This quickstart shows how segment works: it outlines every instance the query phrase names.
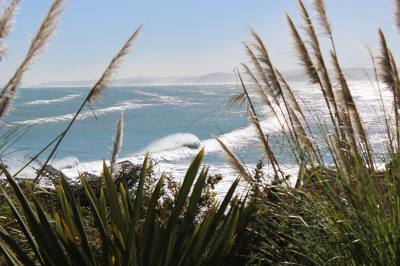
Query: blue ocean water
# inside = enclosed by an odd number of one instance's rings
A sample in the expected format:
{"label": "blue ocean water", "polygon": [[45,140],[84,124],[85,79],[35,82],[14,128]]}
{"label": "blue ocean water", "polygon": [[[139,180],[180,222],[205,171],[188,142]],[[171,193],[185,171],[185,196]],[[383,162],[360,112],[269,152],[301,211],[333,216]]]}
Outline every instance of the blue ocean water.
{"label": "blue ocean water", "polygon": [[[263,159],[261,149],[254,130],[248,121],[246,107],[230,103],[231,96],[240,89],[237,85],[182,85],[178,86],[140,86],[112,87],[105,92],[101,100],[93,103],[85,108],[57,151],[56,157],[52,164],[69,176],[73,177],[84,171],[100,173],[102,160],[109,159],[118,117],[123,110],[125,122],[123,146],[120,156],[120,160],[128,159],[135,162],[140,162],[145,152],[149,151],[152,158],[157,162],[160,172],[165,171],[178,177],[182,177],[190,162],[199,150],[189,146],[198,140],[206,152],[205,163],[211,167],[211,171],[229,176],[224,182],[230,183],[235,174],[227,164],[221,149],[215,140],[217,136],[231,147],[249,167],[253,167],[259,159]],[[21,88],[1,128],[1,135],[14,128],[18,129],[18,134],[13,134],[14,138],[8,139],[0,138],[0,148],[1,158],[14,172],[63,130],[71,119],[89,91],[89,88]],[[362,113],[367,126],[371,122],[375,127],[381,120],[377,115],[371,116],[370,111],[379,112],[379,107],[376,95],[369,84],[359,82],[352,85],[356,101],[362,101]],[[323,111],[324,105],[319,90],[307,84],[298,84],[295,90],[308,113],[323,122],[326,116]],[[266,133],[273,134],[279,127],[276,119],[265,111],[263,115],[262,125]],[[290,167],[291,162],[284,147],[276,143],[275,150],[281,163]],[[27,177],[32,174],[33,169],[28,169],[21,175]],[[374,133],[378,144],[381,136]]]}
{"label": "blue ocean water", "polygon": [[[207,155],[204,162],[214,167],[226,167],[225,159],[213,137],[225,136],[234,149],[240,149],[240,154],[247,158],[260,156],[245,139],[249,137],[248,121],[246,117],[246,107],[230,103],[230,98],[239,88],[235,85],[195,86],[180,86],[155,86],[113,87],[106,91],[101,100],[86,107],[57,151],[56,158],[53,164],[70,170],[72,176],[78,162],[84,170],[95,172],[101,169],[93,169],[99,167],[98,162],[109,158],[118,117],[123,110],[125,122],[123,146],[120,156],[121,160],[127,158],[141,160],[144,152],[149,151],[151,156],[166,168],[165,171],[175,172],[184,171],[198,150],[184,146],[199,138],[201,147],[206,147]],[[2,127],[2,131],[17,127],[24,135],[3,153],[2,160],[16,168],[48,143],[64,129],[89,91],[89,88],[23,88],[18,91],[18,96],[13,103],[12,107],[4,122],[8,125]]]}
{"label": "blue ocean water", "polygon": [[[58,158],[70,156],[76,156],[81,162],[103,159],[109,156],[112,140],[115,133],[116,122],[121,111],[124,112],[125,123],[124,144],[121,156],[127,156],[141,151],[154,141],[174,133],[192,133],[202,140],[219,135],[223,132],[228,132],[247,123],[243,110],[228,104],[229,97],[234,91],[233,86],[217,86],[213,87],[191,86],[163,86],[161,87],[115,87],[106,91],[100,101],[92,103],[93,113],[89,107],[85,108],[58,151]],[[88,92],[89,88],[27,88],[19,91],[19,95],[13,105],[13,109],[6,118],[5,122],[22,126],[34,124],[25,137],[17,142],[15,148],[25,149],[31,153],[36,152],[61,131],[68,123]]]}

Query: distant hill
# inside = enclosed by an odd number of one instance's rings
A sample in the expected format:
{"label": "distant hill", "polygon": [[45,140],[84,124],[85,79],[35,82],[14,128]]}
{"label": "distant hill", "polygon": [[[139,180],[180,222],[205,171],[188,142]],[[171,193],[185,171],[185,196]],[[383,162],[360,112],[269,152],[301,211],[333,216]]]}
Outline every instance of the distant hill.
{"label": "distant hill", "polygon": [[[163,77],[139,77],[125,78],[113,80],[113,85],[118,86],[150,85],[189,85],[234,84],[238,82],[234,74],[234,73],[217,72],[198,76],[185,76]],[[84,81],[49,82],[31,85],[27,87],[86,87],[92,85],[96,81],[92,80],[88,80]],[[346,77],[350,80],[367,80],[367,72],[369,77],[373,77],[373,69],[351,68],[344,69]],[[288,81],[297,81],[299,82],[308,80],[306,76],[301,70],[294,70],[292,71],[284,71],[283,74]]]}

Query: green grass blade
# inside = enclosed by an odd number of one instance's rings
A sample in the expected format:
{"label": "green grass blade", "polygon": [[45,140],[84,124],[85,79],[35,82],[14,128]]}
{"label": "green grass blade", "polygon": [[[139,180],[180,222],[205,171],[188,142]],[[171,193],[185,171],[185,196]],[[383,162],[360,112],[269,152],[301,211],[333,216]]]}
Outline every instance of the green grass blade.
{"label": "green grass blade", "polygon": [[50,224],[39,202],[34,198],[33,197],[33,201],[35,205],[41,225],[42,225],[45,233],[42,236],[44,240],[45,241],[49,244],[50,248],[50,249],[45,251],[48,255],[52,257],[52,261],[58,262],[66,264],[68,262],[67,261],[64,256],[64,251],[59,242],[53,230],[53,228]]}
{"label": "green grass blade", "polygon": [[136,192],[136,196],[133,209],[132,226],[134,226],[136,231],[136,227],[139,219],[140,210],[142,207],[143,202],[141,201],[143,200],[144,184],[148,169],[148,154],[146,154],[142,167],[141,171],[140,176],[138,187]]}
{"label": "green grass blade", "polygon": [[121,234],[125,241],[126,241],[125,237],[127,237],[128,230],[128,226],[123,219],[121,211],[121,208],[118,200],[118,196],[115,184],[113,180],[112,181],[112,176],[108,168],[105,163],[104,161],[103,164],[103,174],[105,181],[105,191],[107,201],[109,205],[111,216],[114,222]]}
{"label": "green grass blade", "polygon": [[157,183],[157,184],[153,192],[151,197],[146,215],[146,217],[142,228],[140,242],[142,246],[142,251],[141,256],[147,258],[150,256],[151,240],[150,236],[152,232],[154,229],[155,220],[156,216],[156,209],[157,203],[159,199],[161,191],[164,181],[164,176],[163,174]]}
{"label": "green grass blade", "polygon": [[73,215],[71,218],[74,220],[74,223],[78,230],[81,243],[85,252],[83,253],[86,255],[93,265],[95,265],[95,259],[91,248],[89,243],[88,238],[78,206],[74,196],[69,186],[64,177],[61,177],[61,184],[62,188],[65,192],[70,207],[71,207]]}
{"label": "green grass blade", "polygon": [[193,183],[196,177],[202,161],[204,154],[204,149],[202,149],[195,158],[192,162],[186,174],[178,195],[178,196],[173,208],[170,219],[167,226],[167,235],[171,229],[175,226],[178,221],[179,216],[182,211]]}
{"label": "green grass blade", "polygon": [[[21,261],[21,265],[35,265],[33,261],[28,257],[25,251],[21,248],[19,244],[15,242],[13,238],[8,234],[4,228],[0,225],[0,238],[4,244],[5,242],[6,244],[5,246],[1,245],[0,248],[3,249],[3,253],[14,253],[19,261]],[[4,249],[8,249],[7,251]]]}
{"label": "green grass blade", "polygon": [[24,264],[20,261],[18,259],[15,254],[14,254],[12,250],[10,250],[10,249],[6,243],[4,243],[3,239],[0,238],[0,249],[8,262],[9,262],[9,265],[19,266],[19,265],[23,266]]}
{"label": "green grass blade", "polygon": [[167,258],[171,256],[175,247],[175,242],[170,241],[176,239],[176,235],[175,228],[178,222],[181,213],[183,209],[193,183],[196,177],[202,161],[204,154],[204,149],[202,149],[195,158],[188,169],[181,187],[180,189],[169,220],[166,228],[163,242],[168,243],[168,247],[165,251],[165,262],[168,262]]}
{"label": "green grass blade", "polygon": [[207,248],[212,238],[214,233],[218,228],[218,224],[223,220],[225,212],[231,201],[235,191],[239,183],[239,179],[236,179],[231,186],[229,190],[225,196],[223,201],[215,215],[213,215],[211,220],[208,222],[206,231],[199,231],[202,233],[197,235],[197,239],[192,251],[195,255],[192,257],[200,256]]}
{"label": "green grass blade", "polygon": [[29,243],[31,247],[38,259],[42,264],[44,264],[44,260],[43,259],[37,243],[33,235],[25,221],[22,217],[22,216],[17,209],[8,194],[4,191],[3,187],[0,186],[1,191],[6,200],[9,205],[12,212],[18,223]]}
{"label": "green grass blade", "polygon": [[192,226],[193,228],[193,222],[195,218],[195,216],[198,210],[198,207],[207,178],[208,174],[208,167],[207,169],[203,169],[203,170],[200,174],[196,183],[193,189],[185,216],[183,223],[181,226],[182,233],[185,233],[189,231]]}
{"label": "green grass blade", "polygon": [[89,201],[90,208],[95,221],[96,227],[100,234],[102,241],[103,257],[103,261],[105,262],[109,260],[107,258],[108,254],[108,247],[111,242],[110,239],[107,228],[107,220],[103,220],[100,213],[99,208],[99,202],[96,197],[92,189],[87,183],[87,181],[83,178],[81,178],[81,182],[84,189],[85,194]]}

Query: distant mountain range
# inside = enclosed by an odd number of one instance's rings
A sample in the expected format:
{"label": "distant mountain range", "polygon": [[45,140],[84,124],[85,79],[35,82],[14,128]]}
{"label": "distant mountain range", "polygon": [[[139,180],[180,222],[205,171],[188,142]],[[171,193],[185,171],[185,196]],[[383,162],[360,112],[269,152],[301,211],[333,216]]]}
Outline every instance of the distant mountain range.
{"label": "distant mountain range", "polygon": [[[206,85],[229,84],[235,84],[238,82],[234,73],[217,72],[198,76],[185,76],[163,77],[137,77],[116,79],[111,82],[115,86],[152,85]],[[50,82],[31,85],[27,87],[86,87],[92,85],[96,81],[92,80],[87,80],[83,81]],[[369,75],[372,79],[374,70],[366,68],[365,69],[359,68],[346,68],[344,70],[346,77],[350,80],[367,80]],[[297,81],[299,82],[308,80],[303,71],[297,70],[285,71],[282,73],[288,81]]]}

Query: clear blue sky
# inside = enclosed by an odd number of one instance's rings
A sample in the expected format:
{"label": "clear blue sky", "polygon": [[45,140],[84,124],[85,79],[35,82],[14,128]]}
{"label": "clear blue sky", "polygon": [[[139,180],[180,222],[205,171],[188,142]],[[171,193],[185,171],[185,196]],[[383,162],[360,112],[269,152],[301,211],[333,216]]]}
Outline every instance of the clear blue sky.
{"label": "clear blue sky", "polygon": [[[285,20],[283,15],[286,10],[298,24],[297,0],[205,0],[199,1],[157,0],[138,1],[130,0],[69,0],[67,10],[63,17],[57,34],[44,53],[25,77],[26,84],[54,81],[86,80],[98,77],[116,51],[136,27],[143,23],[144,29],[131,54],[126,60],[117,77],[149,76],[199,75],[211,72],[230,72],[233,67],[246,60],[241,41],[249,41],[248,26],[254,27],[264,39],[277,66],[284,70],[298,69]],[[393,48],[400,45],[399,35],[393,26],[393,0],[326,0],[342,62],[345,67],[367,66],[369,61],[363,51],[359,48],[358,43],[367,42],[375,51],[377,47],[377,28],[382,27],[387,34]],[[50,4],[51,0],[22,0],[17,17],[14,31],[7,40],[8,54],[0,66],[0,83],[5,82],[20,61],[27,49],[28,43]]]}

